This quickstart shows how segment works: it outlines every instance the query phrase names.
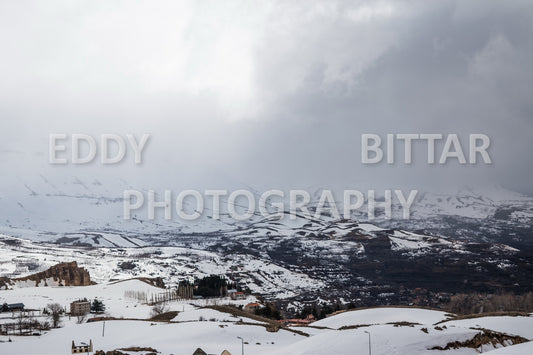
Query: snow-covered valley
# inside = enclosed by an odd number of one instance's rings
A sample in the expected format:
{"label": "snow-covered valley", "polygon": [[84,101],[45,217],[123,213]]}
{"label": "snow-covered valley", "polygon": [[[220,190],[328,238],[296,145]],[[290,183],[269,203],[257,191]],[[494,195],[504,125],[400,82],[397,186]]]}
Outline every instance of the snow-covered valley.
{"label": "snow-covered valley", "polygon": [[[506,316],[453,320],[453,315],[444,312],[412,308],[376,308],[343,312],[313,323],[306,327],[296,326],[268,332],[268,323],[207,308],[215,304],[243,304],[255,300],[251,298],[240,301],[233,301],[229,299],[205,300],[181,300],[167,303],[168,311],[176,311],[178,315],[169,321],[161,322],[150,320],[150,306],[124,296],[128,290],[155,292],[161,291],[137,279],[118,283],[79,287],[28,287],[0,292],[0,297],[7,302],[23,302],[30,308],[40,309],[50,302],[58,302],[65,305],[81,297],[100,297],[107,306],[105,315],[117,319],[79,324],[76,317],[64,316],[61,328],[49,330],[35,336],[22,336],[12,335],[0,336],[0,349],[5,355],[32,354],[39,348],[39,354],[54,355],[70,353],[71,343],[92,342],[95,350],[125,349],[135,347],[156,349],[160,355],[191,355],[198,347],[210,354],[221,354],[224,349],[233,354],[241,354],[241,343],[238,337],[243,337],[245,354],[341,354],[366,353],[370,342],[372,354],[478,354],[482,345],[477,347],[459,346],[455,349],[445,350],[429,350],[435,347],[444,347],[450,343],[467,341],[492,332],[505,333],[511,339],[516,335],[528,340],[533,339],[533,317],[523,316],[510,317]],[[513,345],[511,340],[505,340],[500,344],[494,336],[482,339],[483,353],[502,347],[501,354],[526,354],[532,349],[531,344]],[[10,313],[0,313],[0,324],[15,322],[17,318]],[[128,354],[144,354],[149,352],[131,352],[123,350]],[[45,317],[36,313],[35,318]]]}

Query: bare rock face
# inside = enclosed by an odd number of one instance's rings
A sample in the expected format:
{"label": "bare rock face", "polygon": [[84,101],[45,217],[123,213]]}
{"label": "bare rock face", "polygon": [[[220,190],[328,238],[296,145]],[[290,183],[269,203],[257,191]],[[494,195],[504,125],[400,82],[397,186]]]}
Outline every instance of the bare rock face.
{"label": "bare rock face", "polygon": [[164,280],[160,277],[151,278],[145,277],[140,277],[136,279],[138,279],[152,286],[160,288],[165,289],[165,285]]}
{"label": "bare rock face", "polygon": [[91,285],[90,274],[85,268],[78,267],[77,262],[73,261],[74,262],[67,262],[58,264],[49,268],[48,270],[41,272],[22,278],[13,279],[13,281],[35,281],[36,286],[48,286],[46,281],[52,279],[55,281],[61,286],[86,286]]}
{"label": "bare rock face", "polygon": [[12,280],[8,278],[4,277],[0,277],[0,290],[6,290],[11,288],[13,284]]}

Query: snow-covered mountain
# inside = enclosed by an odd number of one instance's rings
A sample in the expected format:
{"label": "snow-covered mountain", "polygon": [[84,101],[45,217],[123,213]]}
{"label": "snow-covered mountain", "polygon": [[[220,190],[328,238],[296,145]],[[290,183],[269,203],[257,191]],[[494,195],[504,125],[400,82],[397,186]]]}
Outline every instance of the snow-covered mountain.
{"label": "snow-covered mountain", "polygon": [[[101,265],[93,271],[103,279],[125,277],[122,270],[116,271],[116,265],[123,259],[139,261],[130,276],[151,276],[160,274],[177,283],[178,278],[213,273],[230,275],[259,294],[275,299],[287,299],[286,307],[297,306],[311,299],[319,298],[371,305],[394,303],[411,304],[414,296],[408,292],[402,296],[397,292],[400,287],[419,288],[440,292],[503,290],[521,292],[531,290],[529,270],[532,264],[533,232],[533,198],[499,188],[486,189],[470,188],[448,194],[420,193],[412,208],[410,219],[385,219],[381,213],[370,223],[364,207],[353,213],[350,219],[338,219],[325,215],[318,219],[300,214],[295,218],[270,219],[256,213],[246,221],[236,221],[223,209],[219,220],[209,218],[210,210],[201,218],[192,222],[160,217],[149,221],[143,211],[138,211],[132,220],[124,220],[122,193],[125,189],[147,190],[120,180],[78,176],[62,179],[41,175],[35,178],[22,177],[0,196],[2,214],[1,233],[7,236],[25,239],[19,246],[19,258],[35,249],[49,258],[40,267],[75,256],[79,259],[87,258],[87,267]],[[309,207],[312,213],[317,204],[321,188],[308,189],[312,198]],[[15,257],[9,252],[3,251],[5,266]],[[261,189],[249,188],[259,199]],[[13,274],[11,268],[1,274]],[[334,190],[337,199],[343,195]],[[392,216],[402,215],[396,209]],[[144,254],[151,258],[137,257]]]}
{"label": "snow-covered mountain", "polygon": [[[161,277],[170,288],[183,281],[215,274],[225,276],[261,299],[274,302],[288,315],[295,314],[307,305],[348,304],[358,307],[394,304],[441,307],[450,294],[457,292],[531,292],[533,198],[499,188],[483,192],[467,189],[448,194],[421,193],[413,205],[410,219],[386,219],[378,213],[375,220],[369,221],[365,210],[355,211],[348,220],[323,215],[320,219],[300,214],[295,218],[271,219],[257,213],[245,221],[235,221],[223,210],[219,221],[205,216],[191,223],[160,218],[148,220],[141,210],[129,222],[123,219],[122,191],[131,188],[147,191],[121,180],[103,182],[99,179],[76,177],[57,181],[40,175],[37,180],[20,179],[0,197],[3,222],[0,226],[0,277],[17,278],[41,272],[58,263],[74,260],[89,272],[96,285],[79,288],[35,287],[33,283],[15,282],[0,291],[1,302],[22,302],[38,309],[53,301],[67,303],[79,297],[105,297],[110,316],[148,319],[149,306],[127,296],[136,291],[154,295],[162,291],[136,279]],[[372,351],[376,354],[422,354],[456,346],[454,353],[475,354],[482,341],[484,350],[528,352],[529,343],[512,345],[518,339],[532,339],[528,317],[479,318],[471,320],[448,320],[446,313],[411,309],[393,309],[346,312],[316,322],[316,327],[285,329],[272,333],[262,325],[205,307],[210,300],[186,300],[169,304],[180,314],[168,324],[116,320],[107,326],[110,336],[127,326],[133,337],[93,338],[99,349],[109,350],[139,345],[156,348],[164,354],[192,353],[198,346],[219,354],[225,348],[238,354],[240,344],[226,339],[242,336],[247,340],[247,353],[298,354],[348,352],[352,349],[367,349],[369,332],[374,340]],[[93,323],[79,324],[72,320],[64,328],[45,335],[39,346],[45,354],[54,352],[61,339],[84,341],[87,334],[97,334],[102,326]],[[31,340],[17,342],[1,346],[10,354],[22,353],[37,346]],[[321,189],[311,190],[310,211],[314,212]],[[175,349],[175,336],[183,334],[182,353]],[[242,304],[258,300],[252,295]],[[140,343],[137,333],[145,335]],[[393,215],[401,215],[396,206]],[[11,321],[0,317],[0,323]]]}
{"label": "snow-covered mountain", "polygon": [[[221,219],[213,219],[211,207],[207,202],[201,219],[193,221],[185,221],[177,218],[174,213],[169,221],[160,215],[153,220],[148,219],[146,210],[134,211],[132,220],[124,220],[123,201],[123,190],[136,189],[146,194],[149,187],[133,185],[122,179],[105,178],[79,175],[67,177],[47,176],[42,174],[38,176],[22,176],[3,187],[0,196],[1,223],[0,232],[10,235],[51,242],[59,242],[65,244],[91,244],[97,246],[128,246],[143,245],[139,240],[120,241],[106,239],[102,233],[111,232],[126,237],[144,239],[148,236],[156,236],[159,242],[169,235],[169,243],[175,236],[212,233],[229,233],[256,225],[267,228],[271,227],[283,233],[292,233],[297,230],[291,226],[300,224],[299,228],[308,223],[307,219],[298,218],[296,222],[285,218],[281,221],[264,220],[258,211],[249,220],[237,221],[230,217],[224,207],[228,196],[221,198]],[[380,209],[376,210],[376,218],[372,223],[385,228],[394,228],[412,231],[422,230],[454,239],[458,239],[505,243],[515,246],[531,245],[533,214],[533,198],[498,187],[484,188],[469,188],[442,193],[420,191],[411,208],[410,219],[401,219],[400,204],[393,204],[393,219],[387,220]],[[365,205],[351,214],[352,220],[362,222],[368,221],[368,212]],[[316,207],[322,188],[313,187],[306,190],[311,194],[310,210]],[[332,188],[338,207],[342,210],[342,189]],[[259,199],[262,189],[245,186]],[[331,222],[332,218],[322,214],[321,222]],[[193,209],[192,203],[186,200],[185,209]],[[160,200],[164,189],[155,189]],[[175,193],[180,191],[179,186],[175,186]]]}

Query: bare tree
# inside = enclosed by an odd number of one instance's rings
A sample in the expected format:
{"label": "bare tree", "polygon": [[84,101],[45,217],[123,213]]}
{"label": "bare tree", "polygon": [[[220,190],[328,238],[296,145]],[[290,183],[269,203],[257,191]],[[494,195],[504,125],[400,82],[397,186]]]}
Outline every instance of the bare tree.
{"label": "bare tree", "polygon": [[81,314],[77,316],[77,324],[82,324],[86,319],[86,314]]}
{"label": "bare tree", "polygon": [[44,321],[39,323],[38,328],[40,332],[44,330],[49,330],[50,328],[50,323],[48,321]]}
{"label": "bare tree", "polygon": [[17,318],[17,324],[19,331],[19,335],[22,335],[22,333],[24,326],[26,322],[26,318],[23,312],[21,311],[20,311]]}
{"label": "bare tree", "polygon": [[168,308],[165,302],[161,302],[156,304],[152,307],[151,313],[152,317],[168,312]]}
{"label": "bare tree", "polygon": [[60,324],[61,318],[62,313],[63,315],[63,309],[60,304],[57,303],[47,304],[47,309],[49,312],[53,325],[54,328],[58,328]]}

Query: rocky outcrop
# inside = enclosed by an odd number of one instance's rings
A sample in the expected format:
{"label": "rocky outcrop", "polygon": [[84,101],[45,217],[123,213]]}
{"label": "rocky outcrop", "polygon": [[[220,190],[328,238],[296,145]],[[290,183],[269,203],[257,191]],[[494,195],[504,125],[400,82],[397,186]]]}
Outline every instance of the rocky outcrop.
{"label": "rocky outcrop", "polygon": [[61,263],[51,267],[45,271],[21,278],[11,279],[15,282],[20,281],[35,281],[35,286],[49,286],[47,281],[52,280],[60,286],[86,286],[91,285],[90,274],[85,268],[78,268],[77,261]]}
{"label": "rocky outcrop", "polygon": [[[496,348],[505,346],[509,345],[513,345],[523,343],[529,341],[522,337],[518,336],[510,335],[482,328],[479,328],[480,333],[475,335],[472,339],[468,339],[464,341],[456,341],[448,343],[445,347],[439,346],[435,346],[429,350],[444,350],[468,348],[476,349],[482,347],[482,345],[489,344]],[[470,329],[476,329],[475,327]]]}
{"label": "rocky outcrop", "polygon": [[6,290],[11,288],[13,284],[13,282],[11,279],[4,277],[0,277],[0,290]]}
{"label": "rocky outcrop", "polygon": [[164,289],[166,288],[165,285],[164,280],[160,277],[150,278],[144,277],[140,277],[136,279],[138,279],[150,285],[155,287]]}

